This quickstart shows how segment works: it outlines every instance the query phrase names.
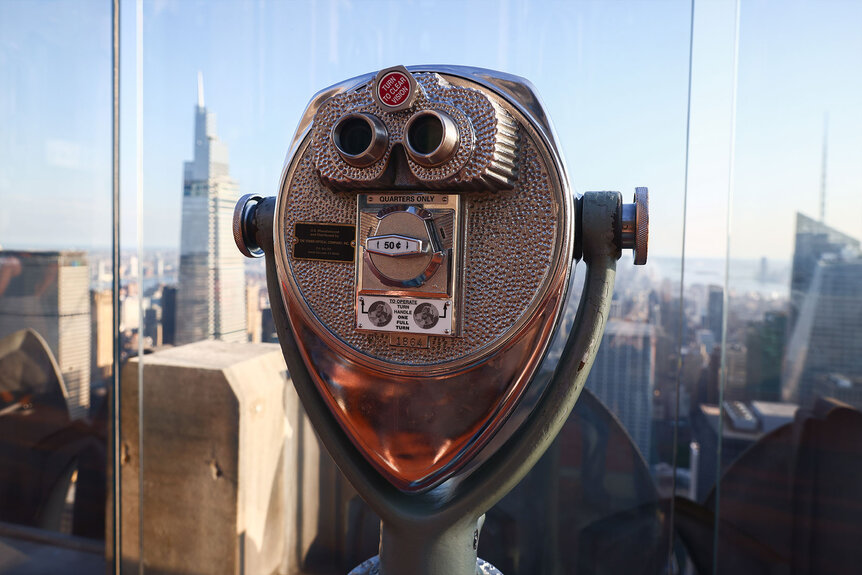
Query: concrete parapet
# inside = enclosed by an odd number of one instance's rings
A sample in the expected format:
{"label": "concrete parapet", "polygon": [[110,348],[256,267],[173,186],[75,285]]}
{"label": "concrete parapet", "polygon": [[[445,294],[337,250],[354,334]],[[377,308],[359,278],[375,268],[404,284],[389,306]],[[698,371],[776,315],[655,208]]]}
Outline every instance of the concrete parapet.
{"label": "concrete parapet", "polygon": [[[293,393],[279,347],[271,344],[243,345],[203,341],[130,360],[123,370],[121,388],[121,448],[122,550],[124,571],[135,572],[142,557],[147,573],[182,574],[269,574],[286,572],[286,536],[285,441],[291,429],[285,414],[285,392]],[[143,459],[139,450],[139,376],[143,376]],[[141,463],[143,467],[143,515],[139,504]]]}
{"label": "concrete parapet", "polygon": [[[320,444],[290,381],[278,344],[243,344],[203,341],[131,359],[121,373],[121,489],[122,523],[120,531],[124,572],[136,573],[142,557],[147,574],[200,575],[232,574],[255,575],[342,574],[376,552],[378,519],[357,495]],[[143,459],[139,450],[139,381],[143,381]],[[143,467],[143,515],[140,506],[141,463]],[[108,541],[108,559],[113,553]]]}

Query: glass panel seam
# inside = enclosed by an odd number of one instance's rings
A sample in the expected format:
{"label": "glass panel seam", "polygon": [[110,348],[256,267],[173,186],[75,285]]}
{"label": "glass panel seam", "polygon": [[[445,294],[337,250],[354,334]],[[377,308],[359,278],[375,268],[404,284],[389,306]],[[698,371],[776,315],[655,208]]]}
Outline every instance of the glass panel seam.
{"label": "glass panel seam", "polygon": [[737,101],[738,89],[738,71],[741,0],[736,0],[733,45],[730,132],[728,168],[728,182],[726,216],[726,233],[725,260],[722,316],[718,400],[718,435],[716,459],[717,459],[715,493],[715,502],[712,573],[718,573],[718,552],[720,517],[721,488],[724,422],[723,409],[727,377],[727,332],[729,297],[729,276],[730,266],[732,210],[734,185]]}
{"label": "glass panel seam", "polygon": [[672,461],[672,476],[668,533],[668,548],[667,567],[668,575],[672,575],[675,537],[675,500],[677,484],[678,452],[680,410],[680,394],[682,371],[682,346],[684,326],[684,291],[687,207],[688,188],[691,116],[692,75],[693,63],[693,39],[695,19],[695,0],[691,0],[690,11],[690,22],[686,122],[682,216],[679,292],[679,316],[677,336],[677,369],[675,387],[675,394]]}

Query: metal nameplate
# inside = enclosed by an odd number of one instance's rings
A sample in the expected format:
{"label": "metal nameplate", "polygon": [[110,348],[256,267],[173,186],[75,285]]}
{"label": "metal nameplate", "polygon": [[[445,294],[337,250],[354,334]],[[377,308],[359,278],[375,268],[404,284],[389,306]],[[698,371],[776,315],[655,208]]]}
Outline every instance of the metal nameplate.
{"label": "metal nameplate", "polygon": [[357,328],[361,330],[412,333],[430,335],[450,335],[452,331],[452,300],[424,299],[408,297],[399,297],[366,295],[358,297],[357,314]]}
{"label": "metal nameplate", "polygon": [[296,222],[295,227],[295,241],[293,255],[296,259],[319,261],[353,263],[355,255],[355,243],[356,229],[354,225],[346,224],[309,222]]}
{"label": "metal nameplate", "polygon": [[424,334],[448,337],[460,336],[459,312],[461,293],[460,285],[461,215],[459,195],[450,193],[422,193],[393,191],[358,195],[357,204],[357,238],[355,328],[359,331]]}
{"label": "metal nameplate", "polygon": [[405,193],[392,192],[388,193],[364,194],[363,197],[365,205],[421,205],[427,208],[455,208],[457,204],[457,196],[452,194]]}

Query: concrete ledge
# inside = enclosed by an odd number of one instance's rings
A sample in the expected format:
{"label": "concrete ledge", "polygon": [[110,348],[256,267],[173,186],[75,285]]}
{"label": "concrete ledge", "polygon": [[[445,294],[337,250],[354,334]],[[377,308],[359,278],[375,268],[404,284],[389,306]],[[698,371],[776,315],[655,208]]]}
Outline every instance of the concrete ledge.
{"label": "concrete ledge", "polygon": [[[147,573],[268,574],[285,571],[285,529],[284,448],[288,428],[285,412],[285,389],[292,391],[280,349],[274,344],[230,344],[214,341],[204,341],[133,359],[123,369],[121,387],[121,474],[123,571],[137,572],[139,561],[143,560]],[[143,459],[139,450],[139,375],[143,383]],[[143,488],[143,514],[138,502]],[[143,464],[143,487],[139,482]]]}

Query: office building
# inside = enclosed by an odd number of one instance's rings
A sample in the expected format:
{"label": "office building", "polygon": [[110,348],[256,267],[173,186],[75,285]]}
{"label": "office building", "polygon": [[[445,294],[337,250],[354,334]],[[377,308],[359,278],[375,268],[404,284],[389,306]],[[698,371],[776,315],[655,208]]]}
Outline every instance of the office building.
{"label": "office building", "polygon": [[114,339],[113,316],[113,299],[111,290],[91,291],[91,329],[93,344],[91,358],[91,370],[93,383],[106,380],[112,374],[113,364],[113,347]]}
{"label": "office building", "polygon": [[91,317],[88,261],[85,253],[77,251],[0,251],[0,338],[30,327],[40,334],[47,343],[59,366],[67,392],[67,404],[72,420],[87,417],[90,403],[91,357]]}
{"label": "office building", "polygon": [[612,319],[608,321],[597,355],[586,385],[602,402],[608,409],[618,417],[647,462],[651,460],[651,434],[653,414],[653,400],[655,384],[656,338],[655,326],[647,324]]}
{"label": "office building", "polygon": [[247,286],[246,293],[247,327],[247,333],[248,341],[252,343],[260,343],[262,335],[262,303],[261,290],[266,288],[256,284]]}
{"label": "office building", "polygon": [[[692,494],[696,500],[702,502],[709,494],[719,476],[744,452],[764,436],[784,425],[792,422],[798,409],[798,405],[787,403],[753,401],[749,402],[735,401],[725,401],[722,406],[711,404],[700,404],[695,411],[692,420]],[[716,455],[719,451],[719,431],[721,431],[721,467],[719,468]],[[723,417],[723,426],[719,423]]]}
{"label": "office building", "polygon": [[765,313],[763,321],[749,324],[747,328],[746,339],[746,346],[747,350],[745,376],[745,398],[767,401],[779,401],[781,394],[781,368],[787,325],[787,313],[771,311]]}
{"label": "office building", "polygon": [[176,316],[177,294],[178,290],[176,286],[162,286],[162,293],[161,303],[162,313],[161,317],[162,331],[162,344],[173,345],[176,343]]}
{"label": "office building", "polygon": [[261,341],[264,343],[278,343],[278,337],[271,307],[266,307],[261,310]]}
{"label": "office building", "polygon": [[794,401],[805,407],[810,406],[816,398],[815,385],[834,376],[852,381],[862,376],[862,333],[859,329],[859,320],[862,316],[862,258],[854,257],[847,259],[833,254],[823,255],[815,267],[809,286],[798,310],[796,321],[787,346],[782,373],[782,396],[785,401]]}
{"label": "office building", "polygon": [[724,290],[721,286],[710,285],[708,289],[707,311],[704,323],[705,327],[712,333],[716,343],[720,343],[722,339],[723,311],[724,305]]}
{"label": "office building", "polygon": [[797,213],[795,242],[791,273],[790,300],[790,316],[788,320],[788,336],[794,330],[803,302],[807,295],[819,261],[825,256],[840,256],[845,255],[851,257],[860,253],[860,245],[859,241],[801,213]]}
{"label": "office building", "polygon": [[[239,196],[238,185],[229,175],[227,147],[217,138],[215,115],[207,111],[204,103],[202,82],[199,75],[198,102],[195,112],[194,160],[185,163],[182,210],[179,281],[176,305],[176,345],[207,339],[216,339],[234,342],[247,342],[246,317],[246,295],[243,257],[236,248],[232,234],[233,211]],[[166,342],[169,334],[163,334]]]}
{"label": "office building", "polygon": [[161,307],[157,304],[152,304],[146,309],[144,314],[143,333],[146,340],[145,346],[158,347],[162,346],[163,342],[163,329],[161,321],[162,311]]}

